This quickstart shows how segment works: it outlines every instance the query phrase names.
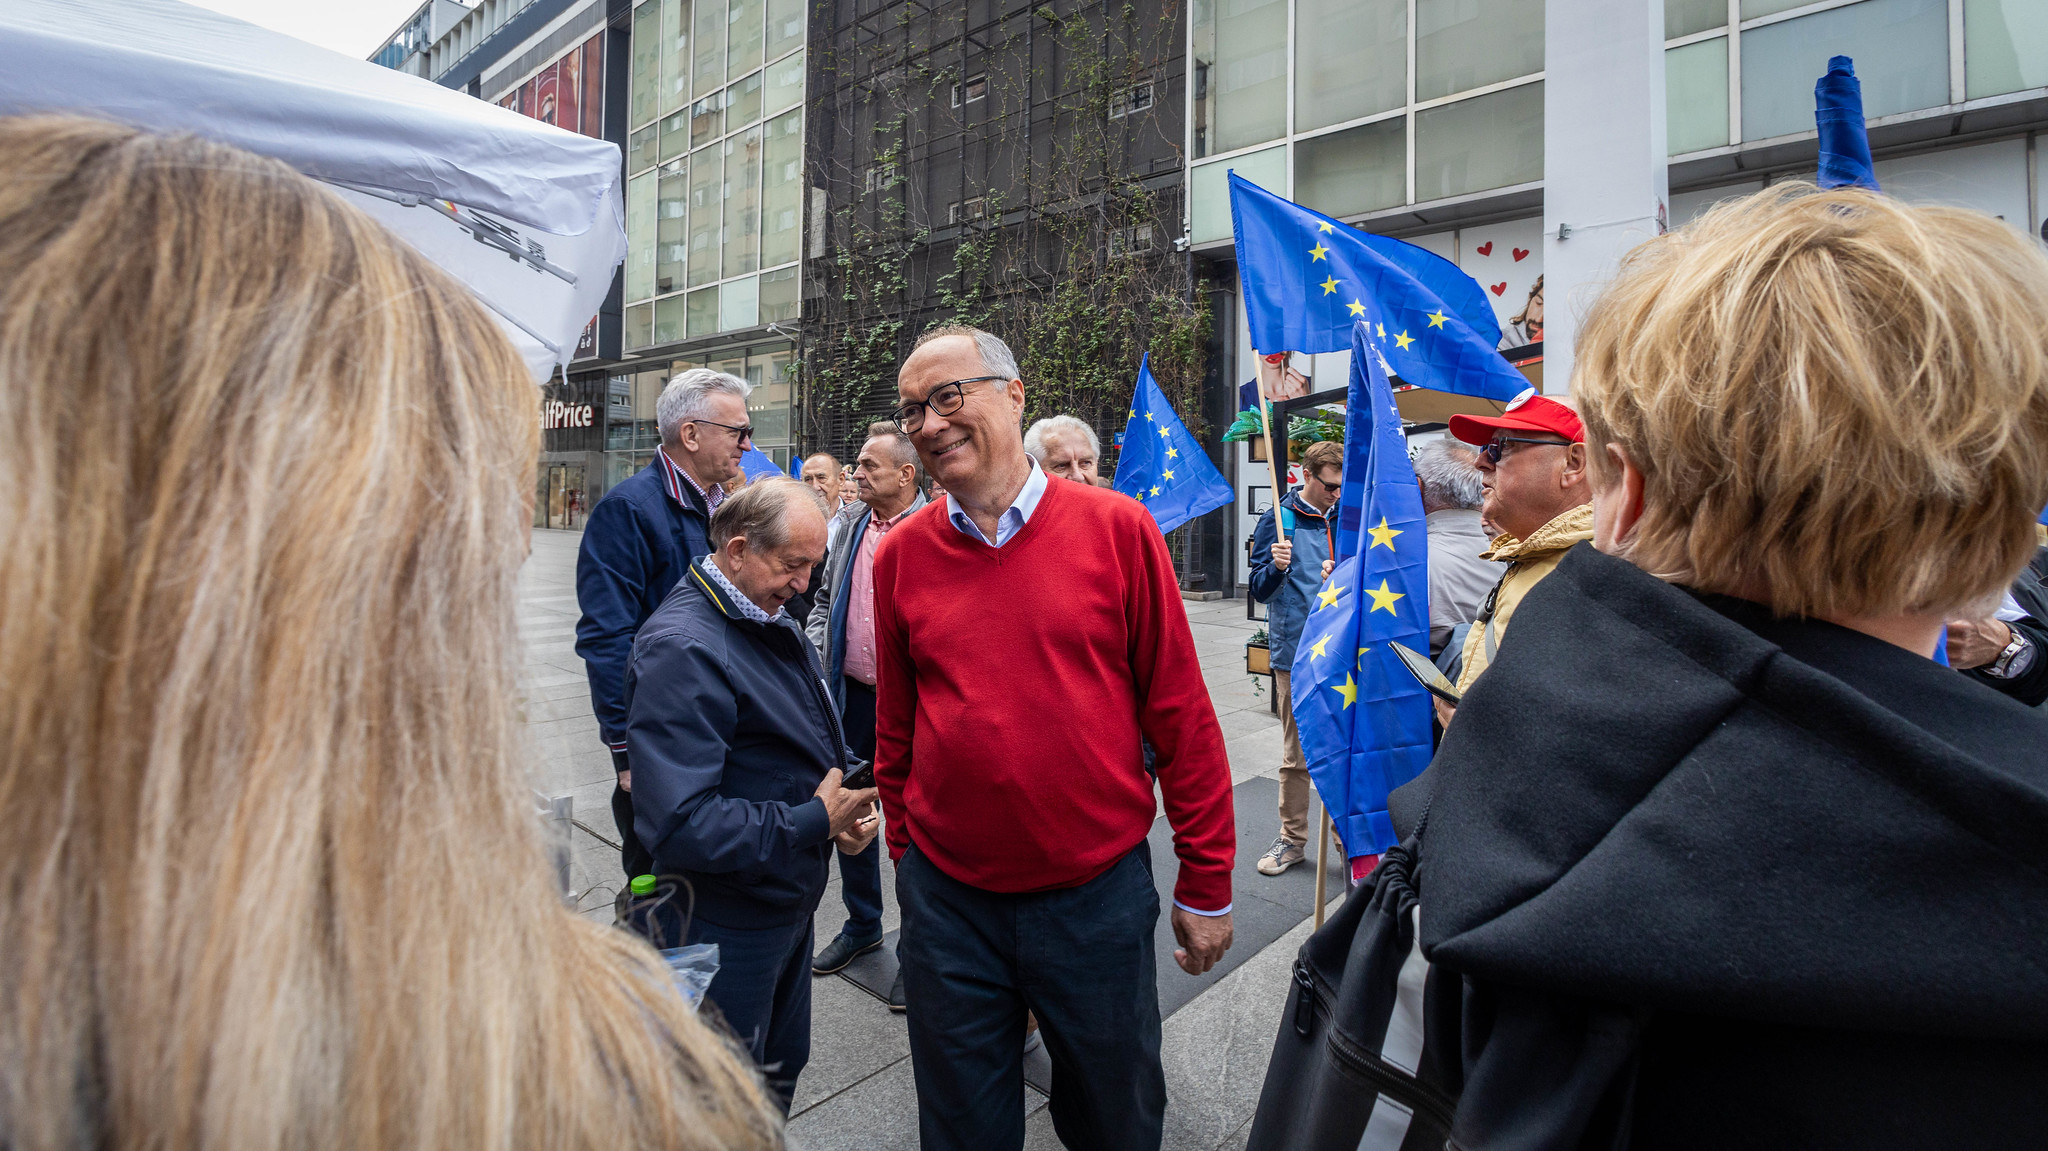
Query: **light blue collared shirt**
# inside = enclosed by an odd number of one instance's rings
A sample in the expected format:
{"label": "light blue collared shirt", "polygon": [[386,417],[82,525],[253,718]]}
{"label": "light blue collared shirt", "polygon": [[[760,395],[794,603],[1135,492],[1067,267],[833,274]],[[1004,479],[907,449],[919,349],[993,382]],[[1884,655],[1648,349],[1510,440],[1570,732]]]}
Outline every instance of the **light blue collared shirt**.
{"label": "light blue collared shirt", "polygon": [[949,492],[946,497],[949,520],[959,531],[996,548],[1002,547],[1021,530],[1031,517],[1048,484],[1047,477],[1035,458],[1026,454],[1031,466],[1030,474],[1015,500],[998,518],[995,540],[989,540]]}
{"label": "light blue collared shirt", "polygon": [[727,578],[714,559],[705,561],[704,567],[721,590],[733,600],[735,606],[746,619],[759,624],[768,624],[784,615],[786,610],[779,608],[772,617],[746,596]]}

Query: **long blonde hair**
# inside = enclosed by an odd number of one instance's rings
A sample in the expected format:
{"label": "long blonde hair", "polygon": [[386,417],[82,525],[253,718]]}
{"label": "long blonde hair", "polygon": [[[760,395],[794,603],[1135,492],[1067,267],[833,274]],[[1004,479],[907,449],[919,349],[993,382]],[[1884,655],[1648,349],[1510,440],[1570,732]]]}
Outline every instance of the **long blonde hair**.
{"label": "long blonde hair", "polygon": [[469,294],[359,211],[283,165],[223,146],[67,117],[0,119],[0,648],[0,973],[0,1146],[201,1148],[700,1148],[774,1145],[779,1122],[740,1057],[684,1009],[650,948],[566,909],[546,864],[527,785],[514,610],[537,447],[537,395],[513,349]]}

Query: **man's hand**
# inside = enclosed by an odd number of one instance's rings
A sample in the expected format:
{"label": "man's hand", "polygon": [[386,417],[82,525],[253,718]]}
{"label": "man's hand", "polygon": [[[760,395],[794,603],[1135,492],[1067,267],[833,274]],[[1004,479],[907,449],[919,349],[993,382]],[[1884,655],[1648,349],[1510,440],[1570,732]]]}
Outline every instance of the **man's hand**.
{"label": "man's hand", "polygon": [[1288,569],[1291,563],[1292,549],[1291,542],[1275,542],[1271,548],[1271,556],[1274,566],[1283,571]]}
{"label": "man's hand", "polygon": [[1431,697],[1439,728],[1447,729],[1456,712],[1455,706],[1436,696]]}
{"label": "man's hand", "polygon": [[866,814],[857,819],[853,827],[835,836],[834,840],[841,852],[848,855],[860,855],[875,839],[880,824],[879,807],[875,806]]}
{"label": "man's hand", "polygon": [[1177,906],[1171,912],[1171,923],[1175,938],[1180,945],[1174,952],[1175,961],[1190,975],[1202,975],[1211,969],[1234,942],[1233,917],[1228,913],[1218,916],[1195,915]]}
{"label": "man's hand", "polygon": [[2012,630],[2003,622],[1994,618],[1981,620],[1950,620],[1947,625],[1947,649],[1951,666],[1958,669],[1972,669],[1991,664],[2012,641]]}
{"label": "man's hand", "polygon": [[853,827],[861,818],[869,813],[878,795],[877,789],[871,788],[848,790],[841,786],[843,774],[839,768],[832,768],[814,794],[824,802],[830,823],[830,832],[835,838]]}
{"label": "man's hand", "polygon": [[629,770],[619,772],[617,777],[619,789],[630,794],[631,788],[631,774]]}
{"label": "man's hand", "polygon": [[1321,580],[1326,582],[1334,568],[1334,560],[1327,559],[1322,562],[1320,576]]}

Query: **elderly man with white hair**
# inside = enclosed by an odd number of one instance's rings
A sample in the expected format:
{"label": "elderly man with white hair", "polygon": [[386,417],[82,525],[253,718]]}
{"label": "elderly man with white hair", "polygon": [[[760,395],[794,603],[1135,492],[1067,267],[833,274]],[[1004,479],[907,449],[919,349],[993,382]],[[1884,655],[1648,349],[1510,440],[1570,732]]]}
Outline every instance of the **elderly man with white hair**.
{"label": "elderly man with white hair", "polygon": [[1110,486],[1109,481],[1099,475],[1100,440],[1093,428],[1085,422],[1071,415],[1060,414],[1038,420],[1024,432],[1024,446],[1027,453],[1038,460],[1047,473],[1078,482],[1104,487]]}
{"label": "elderly man with white hair", "polygon": [[1414,464],[1428,531],[1431,657],[1440,657],[1451,644],[1457,629],[1475,620],[1484,601],[1505,570],[1505,564],[1481,558],[1492,544],[1481,524],[1482,478],[1477,468],[1476,449],[1447,435],[1424,440],[1418,445]]}
{"label": "elderly man with white hair", "polygon": [[590,512],[580,546],[576,586],[581,615],[577,627],[576,653],[584,659],[600,735],[611,753],[618,779],[611,808],[623,843],[622,861],[627,878],[650,871],[653,861],[636,836],[633,823],[624,679],[634,637],[695,559],[711,551],[709,518],[727,496],[721,485],[740,473],[740,459],[752,439],[745,402],[751,388],[744,379],[706,369],[691,369],[671,379],[656,402],[656,417],[662,444],[652,465],[613,487]]}

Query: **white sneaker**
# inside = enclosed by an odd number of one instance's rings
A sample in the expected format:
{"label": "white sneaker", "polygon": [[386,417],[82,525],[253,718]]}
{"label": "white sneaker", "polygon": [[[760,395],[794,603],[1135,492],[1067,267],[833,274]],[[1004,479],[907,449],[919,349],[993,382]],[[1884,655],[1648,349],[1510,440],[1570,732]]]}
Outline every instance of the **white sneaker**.
{"label": "white sneaker", "polygon": [[1269,876],[1278,876],[1293,866],[1303,862],[1306,857],[1304,846],[1287,842],[1284,837],[1277,839],[1269,850],[1258,860],[1257,869],[1261,874]]}

